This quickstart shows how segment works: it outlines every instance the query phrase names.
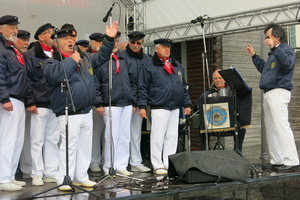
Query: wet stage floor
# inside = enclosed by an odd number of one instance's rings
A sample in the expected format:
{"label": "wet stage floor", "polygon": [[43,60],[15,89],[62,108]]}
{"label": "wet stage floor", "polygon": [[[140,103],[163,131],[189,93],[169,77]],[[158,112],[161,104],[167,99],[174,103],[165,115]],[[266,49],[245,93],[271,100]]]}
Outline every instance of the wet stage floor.
{"label": "wet stage floor", "polygon": [[[230,181],[215,183],[216,182],[190,184],[166,177],[162,176],[156,176],[151,173],[141,173],[135,172],[133,178],[113,177],[108,177],[104,179],[101,173],[89,173],[91,180],[95,180],[100,184],[94,189],[83,188],[91,191],[87,192],[75,188],[75,192],[60,192],[54,187],[58,186],[54,183],[47,183],[43,186],[32,186],[31,182],[31,178],[26,179],[20,178],[22,174],[17,174],[17,180],[21,180],[26,181],[27,185],[20,191],[14,192],[0,191],[0,200],[25,199],[44,199],[48,200],[63,199],[89,200],[96,199],[128,199],[175,200],[179,199],[190,200],[259,200],[296,200],[300,199],[300,173],[299,169],[282,173],[278,173],[273,170],[262,170],[261,164],[252,163],[259,174],[253,176],[250,169],[249,176],[246,182]],[[46,191],[52,188],[55,188],[47,192]]]}

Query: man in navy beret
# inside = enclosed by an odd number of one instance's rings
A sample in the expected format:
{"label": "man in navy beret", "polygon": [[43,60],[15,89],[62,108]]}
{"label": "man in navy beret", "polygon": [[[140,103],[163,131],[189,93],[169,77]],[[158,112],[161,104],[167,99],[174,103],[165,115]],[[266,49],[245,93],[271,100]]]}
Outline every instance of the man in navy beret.
{"label": "man in navy beret", "polygon": [[28,97],[26,99],[25,106],[30,115],[31,124],[30,129],[31,140],[30,140],[32,164],[32,170],[31,174],[33,186],[39,186],[44,185],[44,182],[56,182],[56,177],[59,159],[59,154],[58,143],[60,138],[57,118],[51,109],[50,100],[50,89],[43,74],[43,70],[45,61],[53,56],[53,48],[54,42],[52,38],[51,38],[54,33],[54,26],[50,23],[46,23],[37,29],[34,36],[38,41],[34,44],[32,49],[28,50],[24,55],[26,63],[27,75],[31,86]]}
{"label": "man in navy beret", "polygon": [[[139,108],[132,115],[131,123],[131,127],[130,150],[130,161],[131,171],[144,172],[148,172],[152,170],[142,164],[141,147],[141,133],[142,123],[143,119],[139,115]],[[139,31],[135,31],[128,34],[129,40],[125,50],[122,51],[127,58],[131,61],[132,65],[132,73],[137,81],[138,79],[138,73],[140,70],[142,64],[148,62],[152,62],[149,56],[143,52],[143,48],[145,34]]]}
{"label": "man in navy beret", "polygon": [[0,144],[0,190],[9,191],[14,191],[21,190],[26,184],[24,181],[15,181],[15,175],[20,157],[24,141],[25,121],[25,113],[24,100],[27,94],[28,88],[25,66],[25,62],[22,55],[13,44],[17,39],[19,21],[17,16],[5,15],[0,18],[0,82],[5,84],[0,84],[0,125],[1,129],[0,134],[1,139]]}
{"label": "man in navy beret", "polygon": [[102,45],[103,40],[104,38],[104,34],[100,33],[96,32],[98,33],[92,33],[89,37],[90,40],[89,45],[90,46],[88,50],[86,51],[90,53],[94,53],[98,52]]}
{"label": "man in navy beret", "polygon": [[[73,185],[87,187],[93,187],[97,183],[90,180],[87,171],[91,162],[92,144],[92,131],[93,127],[92,112],[93,105],[98,106],[101,102],[100,94],[96,89],[95,84],[96,78],[93,71],[109,60],[114,44],[114,38],[118,29],[118,22],[114,22],[111,26],[106,28],[106,35],[103,42],[105,45],[98,53],[79,53],[74,51],[74,47],[76,39],[71,29],[62,29],[57,33],[59,52],[55,51],[52,59],[47,59],[43,67],[45,76],[50,88],[50,101],[52,110],[56,115],[58,120],[61,139],[59,162],[59,170],[56,178],[59,185],[58,189],[62,191],[68,191],[73,189],[70,184],[65,178],[66,174],[66,136],[65,125],[66,114],[68,114],[68,126],[69,130],[68,141],[69,147],[68,151],[70,156],[68,161],[70,162],[69,175]],[[61,92],[61,85],[65,83],[64,69],[61,65],[63,64],[68,74],[70,90],[76,110],[73,109],[70,103],[68,106],[68,113],[66,113],[65,104],[66,94]],[[85,98],[82,98],[83,93]]]}
{"label": "man in navy beret", "polygon": [[75,44],[78,48],[78,52],[81,52],[86,53],[89,47],[89,41],[87,40],[78,40],[78,42],[77,40]]}
{"label": "man in navy beret", "polygon": [[190,115],[191,111],[191,103],[184,74],[184,68],[180,63],[170,56],[172,43],[171,39],[161,38],[154,41],[155,47],[155,52],[151,62],[143,63],[140,72],[138,82],[138,104],[140,111],[139,113],[142,118],[146,118],[146,109],[147,105],[150,106],[152,123],[151,128],[150,143],[151,161],[155,174],[167,174],[169,165],[168,156],[176,153],[177,148],[178,136],[179,110],[183,105],[184,109],[184,115]]}
{"label": "man in navy beret", "polygon": [[[26,112],[25,115],[25,134],[24,143],[20,159],[19,166],[23,174],[23,178],[30,178],[30,175],[32,171],[32,163],[30,151],[30,114]],[[18,30],[17,39],[17,40],[14,44],[15,46],[19,51],[22,55],[28,50],[30,37],[31,36],[30,32],[29,32],[25,30]]]}
{"label": "man in navy beret", "polygon": [[30,36],[30,32],[29,32],[25,30],[18,30],[17,39],[15,43],[14,44],[17,49],[18,49],[21,54],[23,54],[27,51],[29,44]]}
{"label": "man in navy beret", "polygon": [[[93,137],[92,154],[91,163],[89,168],[91,172],[101,172],[100,164],[104,162],[104,158],[103,158],[101,150],[105,143],[104,138],[104,134],[105,126],[103,118],[103,116],[98,114],[97,113],[94,106],[93,109]],[[105,35],[101,33],[97,32],[93,33],[89,36],[90,41],[89,42],[89,47],[87,51],[87,52],[91,53],[95,53],[99,51],[102,45]]]}
{"label": "man in navy beret", "polygon": [[[93,137],[92,154],[91,163],[89,168],[91,172],[101,172],[100,163],[104,164],[103,163],[104,161],[101,150],[105,143],[104,138],[104,134],[105,126],[103,118],[103,116],[98,114],[97,113],[94,106],[93,109]],[[102,45],[105,35],[101,33],[97,32],[96,33],[92,33],[89,37],[90,41],[89,42],[89,47],[86,51],[90,53],[95,53],[99,51]]]}
{"label": "man in navy beret", "polygon": [[[111,96],[111,102],[108,94],[109,84],[109,62],[107,62],[96,70],[96,75],[101,85],[100,90],[103,100],[103,105],[101,113],[103,116],[106,127],[104,135],[105,137],[104,161],[103,170],[106,175],[110,172],[113,167],[117,174],[128,176],[131,176],[133,173],[127,170],[128,162],[130,154],[129,152],[130,138],[130,125],[132,114],[135,110],[136,104],[136,89],[135,78],[131,72],[131,64],[122,52],[118,50],[120,38],[120,32],[114,37],[115,43],[112,56],[112,80],[113,92]],[[112,118],[113,123],[110,125],[110,118]],[[113,128],[110,130],[110,126]]]}

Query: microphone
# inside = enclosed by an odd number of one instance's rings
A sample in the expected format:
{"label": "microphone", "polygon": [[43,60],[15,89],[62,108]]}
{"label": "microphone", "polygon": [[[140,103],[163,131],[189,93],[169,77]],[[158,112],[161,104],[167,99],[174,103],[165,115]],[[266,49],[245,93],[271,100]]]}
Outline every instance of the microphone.
{"label": "microphone", "polygon": [[53,40],[53,39],[57,38],[57,33],[60,31],[58,30],[60,29],[56,28],[55,27],[54,32],[51,36],[50,38]]}
{"label": "microphone", "polygon": [[[81,58],[81,53],[79,51],[79,49],[77,45],[74,45],[73,48],[74,52],[76,52],[80,54],[80,56]],[[77,63],[77,68],[80,68],[80,62]]]}
{"label": "microphone", "polygon": [[191,23],[203,22],[204,21],[208,19],[209,19],[211,18],[207,15],[202,15],[204,16],[200,16],[193,20],[191,20]]}
{"label": "microphone", "polygon": [[105,17],[103,18],[103,22],[107,22],[108,18],[109,14],[110,15],[115,3],[114,2],[108,11]]}

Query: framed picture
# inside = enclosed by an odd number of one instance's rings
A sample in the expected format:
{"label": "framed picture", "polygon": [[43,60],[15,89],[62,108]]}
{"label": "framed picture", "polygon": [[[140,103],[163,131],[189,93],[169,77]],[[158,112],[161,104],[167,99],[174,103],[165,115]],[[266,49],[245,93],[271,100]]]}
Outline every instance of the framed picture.
{"label": "framed picture", "polygon": [[200,100],[199,104],[200,112],[199,117],[200,115],[200,133],[205,133],[206,128],[209,132],[217,132],[234,131],[235,129],[235,121],[234,100],[234,96],[227,96],[223,97],[219,96],[221,97],[207,97],[205,102],[204,103],[204,98]]}

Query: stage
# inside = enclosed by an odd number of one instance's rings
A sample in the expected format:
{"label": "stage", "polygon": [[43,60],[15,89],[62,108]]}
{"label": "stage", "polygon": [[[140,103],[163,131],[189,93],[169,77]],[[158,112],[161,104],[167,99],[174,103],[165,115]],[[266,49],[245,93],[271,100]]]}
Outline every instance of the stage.
{"label": "stage", "polygon": [[[299,169],[282,173],[278,173],[273,170],[263,170],[259,161],[251,162],[259,173],[259,176],[253,177],[249,170],[249,176],[245,182],[234,181],[216,182],[189,184],[162,176],[155,176],[151,173],[138,173],[136,171],[132,177],[140,179],[144,181],[138,181],[120,177],[112,178],[110,177],[96,187],[90,194],[81,190],[76,189],[75,193],[64,193],[55,189],[35,197],[38,199],[47,199],[45,200],[64,199],[89,200],[96,199],[122,199],[172,200],[180,199],[191,200],[217,200],[221,199],[232,200],[243,199],[252,200],[268,199],[273,200],[282,199],[291,200],[300,198],[300,173]],[[31,199],[33,196],[56,186],[54,183],[47,183],[43,186],[31,186],[31,178],[23,179],[21,174],[17,172],[17,180],[24,180],[27,184],[22,191],[14,192],[0,191],[0,200],[25,199]],[[92,180],[101,180],[101,173],[89,173]],[[48,196],[60,194],[57,196],[44,198],[45,194]]]}

